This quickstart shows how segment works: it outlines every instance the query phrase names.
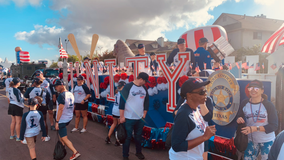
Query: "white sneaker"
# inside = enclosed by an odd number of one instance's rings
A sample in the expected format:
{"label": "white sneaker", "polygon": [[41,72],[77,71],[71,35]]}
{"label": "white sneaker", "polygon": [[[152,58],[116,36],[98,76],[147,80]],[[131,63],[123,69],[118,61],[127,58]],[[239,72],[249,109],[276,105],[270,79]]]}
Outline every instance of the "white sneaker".
{"label": "white sneaker", "polygon": [[83,128],[80,132],[82,133],[86,132],[86,129]]}
{"label": "white sneaker", "polygon": [[20,142],[23,144],[27,144],[27,142],[25,138],[24,139],[24,140]]}
{"label": "white sneaker", "polygon": [[78,128],[74,128],[70,131],[72,132],[79,131]]}
{"label": "white sneaker", "polygon": [[51,138],[47,135],[46,139],[45,137],[45,142],[49,141]]}

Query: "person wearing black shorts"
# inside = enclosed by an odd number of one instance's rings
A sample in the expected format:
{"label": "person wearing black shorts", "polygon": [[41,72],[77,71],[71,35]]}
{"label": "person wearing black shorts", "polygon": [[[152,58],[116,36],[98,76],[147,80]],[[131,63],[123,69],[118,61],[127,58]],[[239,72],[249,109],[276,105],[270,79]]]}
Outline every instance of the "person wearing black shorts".
{"label": "person wearing black shorts", "polygon": [[[113,118],[113,122],[108,133],[108,135],[105,141],[108,145],[109,144],[111,143],[110,138],[112,134],[114,131],[114,130],[119,123],[120,114],[119,111],[120,92],[123,88],[126,83],[124,81],[120,81],[118,84],[115,97],[115,102],[113,106],[112,112]],[[121,144],[117,141],[116,140],[115,146],[120,146]]]}
{"label": "person wearing black shorts", "polygon": [[[8,111],[8,115],[11,115],[12,121],[10,127],[11,134],[10,139],[12,139],[16,138],[16,141],[21,141],[20,138],[20,133],[21,121],[23,113],[24,104],[24,100],[23,96],[18,88],[20,85],[20,79],[18,78],[13,78],[9,85],[10,86],[8,90],[7,89],[8,95],[8,97],[10,101]],[[14,131],[16,130],[17,138],[14,134]]]}
{"label": "person wearing black shorts", "polygon": [[86,132],[86,127],[88,120],[87,116],[88,104],[88,99],[91,95],[91,93],[89,89],[84,83],[84,77],[81,75],[80,74],[77,78],[77,84],[71,91],[73,94],[75,98],[75,112],[76,116],[75,123],[75,128],[74,128],[70,131],[73,131],[71,132],[78,131],[78,126],[80,121],[80,117],[82,113],[83,121],[83,129],[79,132],[83,133]]}
{"label": "person wearing black shorts", "polygon": [[32,87],[28,88],[24,95],[25,98],[35,98],[37,96],[41,97],[43,100],[41,104],[39,104],[37,110],[42,112],[44,118],[45,126],[47,134],[47,138],[46,136],[45,141],[49,141],[50,140],[50,136],[48,134],[48,127],[46,121],[48,106],[47,107],[49,100],[50,102],[50,95],[47,89],[43,88],[40,87],[43,82],[42,80],[38,78],[34,78],[33,82],[32,83],[34,87]]}

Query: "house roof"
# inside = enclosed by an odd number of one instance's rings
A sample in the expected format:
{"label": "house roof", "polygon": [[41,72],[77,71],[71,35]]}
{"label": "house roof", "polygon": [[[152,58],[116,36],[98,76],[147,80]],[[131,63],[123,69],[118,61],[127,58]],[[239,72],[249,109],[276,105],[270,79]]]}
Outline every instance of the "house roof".
{"label": "house roof", "polygon": [[[232,29],[248,29],[264,31],[268,31],[275,32],[284,22],[283,20],[280,20],[267,18],[263,15],[259,16],[255,16],[239,15],[234,14],[222,13],[219,17],[213,24],[217,24],[218,21],[225,16],[227,16],[237,21],[236,23],[228,25],[227,26]],[[223,26],[226,27],[226,26],[227,25]]]}
{"label": "house roof", "polygon": [[[138,51],[138,49],[135,44],[138,44],[143,43],[145,46],[145,51],[148,52],[167,52],[173,50],[173,48],[175,48],[177,44],[176,42],[166,41],[164,41],[164,47],[161,47],[158,43],[157,41],[143,40],[127,39],[126,39],[125,43],[130,46],[128,47],[133,51]],[[157,48],[153,48],[152,44],[153,45],[158,45],[158,47]]]}

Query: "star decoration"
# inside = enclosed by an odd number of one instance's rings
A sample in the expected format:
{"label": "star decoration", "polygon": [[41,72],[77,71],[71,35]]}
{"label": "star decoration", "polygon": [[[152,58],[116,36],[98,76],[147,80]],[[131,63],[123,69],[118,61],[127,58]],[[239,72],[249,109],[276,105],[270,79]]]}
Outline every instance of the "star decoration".
{"label": "star decoration", "polygon": [[267,148],[270,150],[271,149],[271,145],[270,144]]}
{"label": "star decoration", "polygon": [[250,150],[248,151],[249,155],[252,155],[252,151]]}
{"label": "star decoration", "polygon": [[216,104],[222,103],[226,106],[225,100],[230,96],[226,95],[228,96],[223,95],[222,90],[221,88],[219,95],[215,94],[214,95],[217,99],[217,103]]}

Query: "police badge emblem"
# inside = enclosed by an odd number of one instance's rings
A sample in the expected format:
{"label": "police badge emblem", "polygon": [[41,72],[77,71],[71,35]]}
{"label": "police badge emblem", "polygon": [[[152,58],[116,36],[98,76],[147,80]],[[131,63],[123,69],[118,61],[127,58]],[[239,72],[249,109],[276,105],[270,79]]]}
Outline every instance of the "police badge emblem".
{"label": "police badge emblem", "polygon": [[211,83],[206,86],[208,93],[208,95],[212,98],[214,107],[213,108],[213,116],[212,120],[217,124],[223,126],[229,124],[235,117],[238,111],[239,107],[240,99],[240,95],[239,86],[235,78],[230,72],[222,70],[220,70],[211,74],[208,78],[208,79]]}

